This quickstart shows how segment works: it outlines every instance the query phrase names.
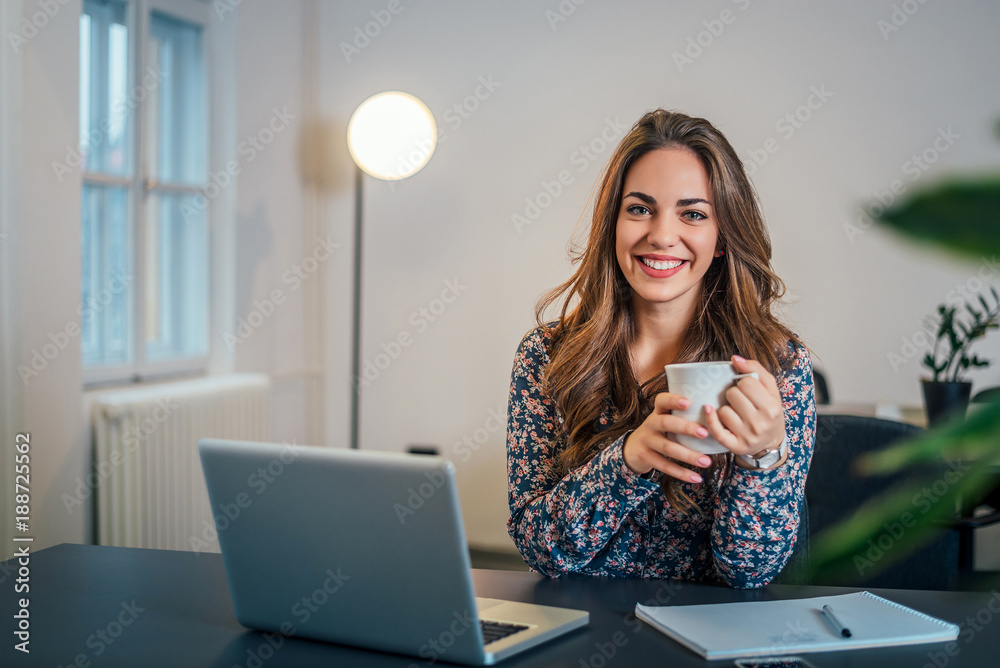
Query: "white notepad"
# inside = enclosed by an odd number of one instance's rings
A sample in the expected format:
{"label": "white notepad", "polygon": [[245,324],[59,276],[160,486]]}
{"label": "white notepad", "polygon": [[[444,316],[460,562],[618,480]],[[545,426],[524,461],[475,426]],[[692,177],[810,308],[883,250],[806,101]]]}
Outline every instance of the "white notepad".
{"label": "white notepad", "polygon": [[[705,658],[712,659],[843,650],[948,641],[958,638],[959,626],[925,614],[865,591],[858,593],[813,598],[683,606],[636,606],[635,613],[641,619]],[[841,637],[821,611],[824,605],[830,605],[840,622],[852,631],[852,638]]]}

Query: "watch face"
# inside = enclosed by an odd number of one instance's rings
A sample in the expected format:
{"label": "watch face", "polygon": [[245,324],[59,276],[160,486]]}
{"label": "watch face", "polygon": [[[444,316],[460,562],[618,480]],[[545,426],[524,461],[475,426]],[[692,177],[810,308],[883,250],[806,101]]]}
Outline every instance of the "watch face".
{"label": "watch face", "polygon": [[781,452],[776,450],[768,453],[762,457],[756,460],[757,466],[761,468],[765,468],[777,463],[781,456]]}

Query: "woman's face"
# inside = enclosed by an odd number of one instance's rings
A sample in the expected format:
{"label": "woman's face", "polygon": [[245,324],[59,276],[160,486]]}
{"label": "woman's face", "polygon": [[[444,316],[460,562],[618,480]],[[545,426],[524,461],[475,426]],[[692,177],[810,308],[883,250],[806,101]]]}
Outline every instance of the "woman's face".
{"label": "woman's face", "polygon": [[699,294],[701,282],[717,251],[718,229],[707,172],[696,154],[681,148],[666,148],[647,153],[635,162],[626,175],[616,230],[616,255],[620,268],[633,289],[633,299],[642,301],[655,308],[665,306],[682,313],[691,313]]}

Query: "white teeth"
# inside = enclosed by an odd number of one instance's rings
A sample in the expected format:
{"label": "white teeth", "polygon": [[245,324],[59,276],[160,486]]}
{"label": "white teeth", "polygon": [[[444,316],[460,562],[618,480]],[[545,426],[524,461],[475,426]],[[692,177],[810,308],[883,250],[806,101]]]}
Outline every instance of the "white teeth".
{"label": "white teeth", "polygon": [[640,258],[645,265],[658,270],[665,270],[675,268],[683,264],[683,261],[675,261],[663,262],[651,260],[647,258]]}

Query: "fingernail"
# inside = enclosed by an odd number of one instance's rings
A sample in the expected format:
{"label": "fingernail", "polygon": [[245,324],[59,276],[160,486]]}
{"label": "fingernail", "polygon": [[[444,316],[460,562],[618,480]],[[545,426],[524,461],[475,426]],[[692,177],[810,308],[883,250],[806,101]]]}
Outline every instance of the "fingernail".
{"label": "fingernail", "polygon": [[686,409],[690,406],[690,402],[687,398],[682,398],[678,400],[678,404],[682,409]]}
{"label": "fingernail", "polygon": [[706,413],[706,414],[710,414],[712,412],[713,408],[711,405],[706,404],[704,408]]}
{"label": "fingernail", "polygon": [[697,463],[701,466],[707,466],[711,464],[711,460],[708,456],[704,456],[700,458],[699,458]]}
{"label": "fingernail", "polygon": [[741,356],[737,355],[733,355],[733,359],[738,362],[743,363],[747,361],[746,359]]}
{"label": "fingernail", "polygon": [[708,431],[705,427],[698,427],[696,430],[696,435],[699,437],[703,438],[707,436],[708,436],[709,432]]}
{"label": "fingernail", "polygon": [[692,474],[689,479],[693,483],[701,483],[702,481],[702,477],[696,474]]}

